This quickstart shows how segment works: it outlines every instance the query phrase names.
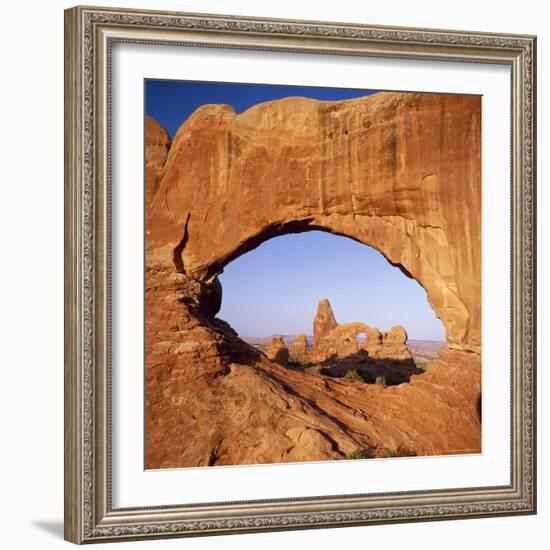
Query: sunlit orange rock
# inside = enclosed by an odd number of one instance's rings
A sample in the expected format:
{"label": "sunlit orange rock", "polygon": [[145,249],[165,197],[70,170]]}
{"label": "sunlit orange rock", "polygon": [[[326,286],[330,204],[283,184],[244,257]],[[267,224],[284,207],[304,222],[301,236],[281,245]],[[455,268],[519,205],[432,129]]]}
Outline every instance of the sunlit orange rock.
{"label": "sunlit orange rock", "polygon": [[399,449],[415,455],[433,455],[481,452],[481,368],[478,354],[455,351],[442,351],[439,358],[431,362],[423,373],[410,376],[409,383],[388,386],[329,377],[307,367],[303,371],[281,366],[241,340],[228,324],[199,310],[201,287],[185,275],[174,274],[170,268],[156,266],[147,269],[146,321],[146,468],[170,468],[233,464],[250,464],[321,460],[341,460],[358,448],[370,457],[384,457]]}
{"label": "sunlit orange rock", "polygon": [[408,361],[412,359],[411,353],[407,346],[407,334],[403,326],[394,326],[386,333],[382,333],[378,329],[359,322],[340,324],[336,322],[333,310],[328,299],[321,299],[318,304],[317,312],[313,324],[315,337],[313,349],[308,352],[306,359],[311,362],[321,362],[333,359],[341,359],[364,351],[367,358],[401,361]]}
{"label": "sunlit orange rock", "polygon": [[204,105],[182,124],[171,147],[147,225],[149,233],[148,247],[163,248],[165,261],[171,264],[174,252],[181,258],[177,268],[208,283],[227,263],[272,236],[316,228],[347,236],[378,249],[387,259],[426,288],[428,300],[445,325],[449,348],[480,352],[481,342],[481,132],[481,97],[473,96],[382,92],[363,98],[332,102],[300,98],[287,98],[257,105],[238,115],[227,105]]}
{"label": "sunlit orange rock", "polygon": [[146,207],[149,207],[158,189],[162,170],[166,161],[171,144],[169,135],[166,131],[156,120],[149,116],[146,116],[145,131],[145,195]]}
{"label": "sunlit orange rock", "polygon": [[323,299],[319,301],[317,308],[317,312],[313,322],[314,342],[318,344],[333,330],[338,326],[332,308],[328,299]]}
{"label": "sunlit orange rock", "polygon": [[[296,97],[260,104],[239,115],[228,105],[201,106],[180,128],[171,145],[152,120],[146,123],[146,181],[149,207],[146,212],[146,466],[153,468],[343,459],[358,448],[373,457],[385,457],[400,449],[418,455],[473,453],[481,451],[481,264],[480,97],[455,95],[380,93],[364,98],[330,103]],[[430,304],[445,325],[448,347],[424,369],[407,370],[404,383],[369,383],[332,376],[314,368],[296,369],[279,364],[239,338],[230,326],[216,316],[223,293],[217,277],[226,264],[275,235],[318,229],[350,237],[380,250],[389,261],[424,286]],[[385,334],[371,327],[363,347],[368,359],[393,347],[392,355],[406,348],[406,331],[397,327]],[[348,336],[366,331],[365,326],[339,325],[326,314],[321,329],[324,341],[337,330]]]}

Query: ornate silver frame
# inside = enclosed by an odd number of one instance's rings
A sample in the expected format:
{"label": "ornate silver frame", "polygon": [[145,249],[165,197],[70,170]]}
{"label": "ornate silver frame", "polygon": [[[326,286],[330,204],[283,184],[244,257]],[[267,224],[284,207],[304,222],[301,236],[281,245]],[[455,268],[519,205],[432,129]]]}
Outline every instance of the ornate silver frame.
{"label": "ornate silver frame", "polygon": [[[65,538],[74,543],[267,531],[536,513],[535,367],[536,333],[535,258],[535,107],[536,37],[528,36],[370,26],[351,24],[281,20],[102,8],[76,7],[65,11]],[[512,92],[512,300],[512,440],[511,483],[507,486],[400,493],[310,498],[114,510],[111,501],[110,438],[109,302],[110,154],[110,55],[113,42],[131,42],[277,51],[407,58],[505,64],[510,67]]]}

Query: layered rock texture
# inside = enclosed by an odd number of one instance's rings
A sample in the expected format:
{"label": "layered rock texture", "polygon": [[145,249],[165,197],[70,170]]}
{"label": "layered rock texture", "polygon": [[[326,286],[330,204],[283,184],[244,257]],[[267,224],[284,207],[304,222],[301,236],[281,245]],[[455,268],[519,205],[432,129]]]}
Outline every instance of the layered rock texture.
{"label": "layered rock texture", "polygon": [[155,194],[158,190],[161,173],[167,158],[171,142],[166,130],[154,119],[150,116],[146,116],[145,137],[145,195],[146,207],[149,207]]}
{"label": "layered rock texture", "polygon": [[368,97],[331,103],[302,98],[288,98],[257,105],[238,115],[227,105],[206,105],[198,109],[179,129],[170,150],[152,206],[148,247],[165,247],[170,263],[175,248],[180,270],[195,278],[210,282],[229,262],[272,236],[315,228],[347,236],[378,249],[390,261],[425,287],[431,305],[444,324],[449,348],[479,352],[481,344],[481,209],[480,150],[481,99],[477,96],[401,93],[378,93]]}
{"label": "layered rock texture", "polygon": [[[260,104],[239,115],[228,105],[204,105],[185,121],[171,144],[166,132],[151,118],[146,121],[146,460],[147,468],[340,459],[359,448],[368,456],[385,456],[400,448],[415,454],[479,453],[481,444],[481,368],[481,272],[480,97],[427,94],[380,93],[364,98],[330,103],[296,97]],[[275,235],[319,229],[354,238],[381,251],[388,260],[425,287],[430,304],[445,325],[448,347],[422,372],[410,372],[405,383],[381,384],[337,377],[338,373],[312,369],[301,370],[283,366],[241,340],[229,325],[216,317],[223,296],[217,276],[229,262]],[[392,358],[407,353],[405,330],[398,326],[384,334],[363,324],[338,325],[328,303],[321,306],[315,331],[315,344],[366,333],[366,359],[386,351]],[[337,348],[339,363],[327,369],[344,368],[350,350]]]}
{"label": "layered rock texture", "polygon": [[314,345],[312,350],[304,356],[304,361],[317,362],[327,361],[334,358],[342,359],[364,351],[369,358],[393,361],[412,361],[412,355],[406,344],[407,340],[407,334],[404,328],[400,326],[394,326],[386,333],[382,333],[378,329],[359,322],[341,324],[337,323],[331,306],[328,299],[322,299],[318,304],[317,313],[313,322],[314,338]]}
{"label": "layered rock texture", "polygon": [[227,323],[201,311],[202,287],[194,280],[167,267],[155,266],[147,270],[146,310],[146,468],[159,468],[344,459],[359,448],[368,457],[383,457],[400,450],[417,455],[433,455],[480,452],[480,398],[481,372],[478,354],[446,350],[420,374],[411,375],[408,383],[388,385],[361,382],[336,376],[338,368],[346,369],[346,365],[328,368],[334,372],[324,373],[317,368],[300,370],[282,366],[240,339]]}

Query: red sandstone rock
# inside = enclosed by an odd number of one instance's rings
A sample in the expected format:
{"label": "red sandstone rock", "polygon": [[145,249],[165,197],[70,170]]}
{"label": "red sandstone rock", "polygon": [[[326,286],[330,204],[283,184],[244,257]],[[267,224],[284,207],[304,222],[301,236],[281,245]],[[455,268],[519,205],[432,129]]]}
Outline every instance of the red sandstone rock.
{"label": "red sandstone rock", "polygon": [[[360,322],[350,323],[339,325],[335,320],[333,311],[328,299],[322,299],[318,304],[317,314],[314,320],[314,327],[315,341],[313,349],[307,355],[307,360],[318,363],[332,359],[342,359],[364,351],[368,357],[375,359],[384,359],[396,361],[412,361],[412,355],[406,344],[407,340],[407,334],[404,328],[400,326],[393,326],[388,333],[382,333],[377,329]],[[359,336],[364,334],[365,338],[364,343],[360,343]]]}
{"label": "red sandstone rock", "polygon": [[[374,457],[401,448],[417,454],[478,453],[481,447],[481,339],[481,270],[480,97],[454,95],[379,93],[366,98],[337,102],[290,98],[258,105],[237,116],[230,106],[210,105],[199,108],[180,128],[172,145],[151,120],[146,123],[146,181],[148,197],[146,271],[146,465],[151,468],[341,459],[358,447]],[[283,367],[240,339],[228,324],[214,317],[222,296],[216,277],[227,263],[274,235],[319,228],[353,238],[377,249],[427,290],[428,300],[445,325],[449,347],[420,374],[407,370],[408,383],[385,386],[326,376],[313,368],[302,371]],[[403,352],[407,335],[394,328],[386,336],[370,326],[366,343],[356,353],[379,358],[390,345],[393,354]],[[355,323],[339,326],[323,305],[322,339],[359,333]],[[348,342],[337,339],[339,356],[346,353]],[[366,369],[383,368],[366,363]]]}
{"label": "red sandstone rock", "polygon": [[[429,364],[425,373],[411,376],[410,383],[385,387],[325,376],[307,368],[304,372],[286,368],[268,360],[265,355],[242,341],[225,322],[203,313],[195,305],[200,302],[200,285],[186,276],[173,273],[169,268],[149,266],[147,270],[146,371],[146,468],[164,468],[232,464],[250,464],[312,460],[340,460],[356,449],[363,449],[369,456],[381,457],[400,448],[419,455],[478,453],[481,445],[480,402],[481,372],[477,354],[443,350],[438,360]],[[181,295],[190,299],[182,302]]]}
{"label": "red sandstone rock", "polygon": [[302,334],[298,334],[294,340],[289,350],[290,357],[295,361],[304,362],[306,358],[308,351],[308,341],[306,335]]}
{"label": "red sandstone rock", "polygon": [[417,280],[426,289],[429,302],[446,327],[449,348],[481,351],[481,161],[480,151],[481,97],[473,96],[382,92],[363,98],[332,102],[293,97],[260,104],[238,115],[228,105],[207,105],[200,108],[180,127],[172,145],[153,204],[155,222],[148,224],[148,246],[156,249],[168,245],[165,257],[170,264],[174,247],[185,237],[182,259],[186,272],[204,281],[219,273],[224,265],[271,236],[316,228],[351,237],[377,249],[392,263]]}
{"label": "red sandstone rock", "polygon": [[289,350],[286,345],[282,336],[274,336],[268,346],[266,352],[266,356],[271,360],[279,364],[284,365],[288,364],[289,356]]}
{"label": "red sandstone rock", "polygon": [[338,326],[338,325],[335,319],[333,311],[328,299],[323,299],[318,302],[317,312],[313,322],[314,340],[315,344],[319,343],[334,329]]}
{"label": "red sandstone rock", "polygon": [[391,328],[388,332],[383,335],[383,344],[377,354],[377,357],[382,358],[388,358],[398,360],[406,360],[411,358],[412,356],[406,344],[408,337],[404,328],[398,325]]}
{"label": "red sandstone rock", "polygon": [[149,116],[146,116],[145,133],[145,195],[146,207],[149,207],[158,189],[162,170],[166,161],[170,147],[170,139],[166,131],[156,120]]}

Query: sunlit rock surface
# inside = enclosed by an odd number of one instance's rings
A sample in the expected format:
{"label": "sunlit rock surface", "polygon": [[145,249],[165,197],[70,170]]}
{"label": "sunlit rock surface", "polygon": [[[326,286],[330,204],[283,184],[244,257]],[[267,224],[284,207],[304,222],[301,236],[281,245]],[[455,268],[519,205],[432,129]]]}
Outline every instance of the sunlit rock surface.
{"label": "sunlit rock surface", "polygon": [[145,137],[145,199],[147,208],[150,205],[154,196],[158,190],[161,173],[167,158],[171,142],[166,130],[154,119],[150,116],[146,116]]}
{"label": "sunlit rock surface", "polygon": [[173,250],[180,242],[181,269],[197,279],[208,280],[220,272],[225,264],[274,235],[316,228],[348,236],[375,248],[425,288],[431,305],[444,324],[449,348],[480,352],[481,324],[481,207],[480,150],[481,98],[477,96],[401,93],[378,93],[368,97],[334,102],[292,97],[257,105],[238,115],[227,105],[206,105],[198,109],[180,127],[172,145],[149,214],[149,248],[166,247],[166,260],[171,262]]}
{"label": "sunlit rock surface", "polygon": [[[382,457],[399,450],[420,455],[480,452],[481,444],[481,329],[480,98],[474,96],[382,93],[359,99],[331,103],[293,97],[259,105],[237,116],[229,105],[203,105],[181,126],[162,165],[162,151],[169,146],[153,121],[146,123],[147,242],[146,261],[146,463],[148,468],[342,459],[359,448],[368,456]],[[217,277],[224,265],[272,236],[316,228],[348,236],[376,248],[425,288],[431,305],[446,327],[448,347],[421,372],[408,371],[406,383],[369,383],[337,376],[331,372],[282,366],[239,338],[229,325],[216,317],[222,294]],[[396,354],[407,340],[403,327],[397,327],[384,334],[374,329],[367,336],[367,359],[392,345]],[[337,330],[360,333],[346,324],[323,329],[325,336]]]}

